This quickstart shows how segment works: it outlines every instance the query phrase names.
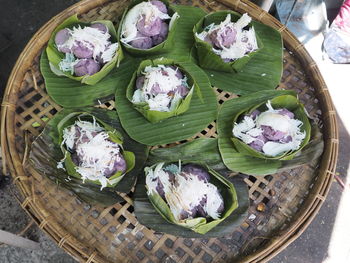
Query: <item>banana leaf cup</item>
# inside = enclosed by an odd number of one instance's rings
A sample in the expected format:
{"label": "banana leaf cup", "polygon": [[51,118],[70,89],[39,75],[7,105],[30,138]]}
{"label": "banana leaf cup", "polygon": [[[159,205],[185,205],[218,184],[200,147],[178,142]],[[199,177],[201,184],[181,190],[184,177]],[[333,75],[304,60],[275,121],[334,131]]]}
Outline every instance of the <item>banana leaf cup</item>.
{"label": "banana leaf cup", "polygon": [[[224,103],[218,115],[218,123],[219,149],[224,163],[232,171],[255,175],[262,175],[271,174],[286,169],[298,166],[312,161],[316,159],[322,154],[323,148],[323,141],[318,128],[315,124],[311,125],[307,114],[303,106],[298,100],[294,91],[265,91],[256,93],[236,99],[230,100]],[[288,150],[274,156],[267,155],[250,146],[232,134],[234,124],[240,122],[243,118],[257,110],[262,112],[266,110],[266,104],[269,100],[273,109],[280,109],[285,108],[294,114],[294,118],[301,121],[300,132],[305,134],[305,136],[296,150]]]}
{"label": "banana leaf cup", "polygon": [[[259,38],[257,32],[255,32],[256,39],[257,41],[258,49],[247,54],[242,57],[237,59],[230,62],[224,62],[222,58],[218,55],[214,53],[212,45],[199,38],[197,35],[204,31],[206,27],[213,23],[217,25],[224,21],[227,15],[230,14],[232,22],[236,22],[241,16],[241,15],[233,11],[224,10],[226,11],[219,11],[211,13],[200,19],[198,23],[194,26],[193,31],[195,42],[194,47],[195,47],[199,64],[202,68],[225,72],[237,72],[243,68],[250,60],[254,56],[263,49],[263,42]],[[250,27],[254,26],[252,21],[248,26]]]}
{"label": "banana leaf cup", "polygon": [[[137,175],[141,170],[148,156],[149,148],[132,140],[125,132],[122,128],[114,112],[106,110],[94,108],[82,108],[80,109],[65,109],[55,115],[47,124],[44,130],[35,140],[32,145],[29,159],[33,168],[55,182],[72,191],[81,199],[89,203],[107,206],[119,201],[123,200],[116,192],[128,193],[135,184]],[[62,141],[63,129],[75,123],[78,118],[84,121],[96,121],[107,133],[110,141],[117,143],[120,147],[120,152],[126,163],[125,172],[117,171],[106,180],[106,185],[102,184],[99,180],[92,180],[86,179],[83,181],[80,173],[76,171],[77,165],[73,162],[71,150],[66,148]]]}
{"label": "banana leaf cup", "polygon": [[[139,221],[154,230],[178,236],[189,237],[221,236],[230,233],[234,230],[233,226],[238,226],[241,221],[246,215],[246,210],[248,207],[248,195],[246,187],[238,182],[235,186],[230,181],[220,174],[212,169],[204,163],[196,162],[184,162],[183,165],[188,164],[192,164],[199,165],[210,174],[210,178],[209,182],[217,187],[224,201],[224,207],[223,211],[218,219],[210,219],[199,216],[191,219],[177,220],[171,211],[169,206],[159,193],[154,191],[149,191],[145,182],[149,172],[156,168],[160,164],[165,163],[157,163],[151,166],[145,168],[145,174],[141,176],[136,187],[135,194],[135,213]],[[179,164],[171,162],[166,164]],[[153,214],[155,209],[157,215]],[[238,210],[238,214],[234,213]],[[235,187],[238,186],[237,191]]]}
{"label": "banana leaf cup", "polygon": [[175,30],[178,22],[179,16],[175,9],[171,6],[167,0],[158,0],[163,3],[164,3],[167,9],[168,14],[171,18],[168,23],[168,32],[165,40],[158,44],[146,49],[143,49],[134,47],[130,44],[123,40],[122,33],[123,35],[123,27],[125,20],[125,18],[129,11],[131,9],[135,6],[143,2],[148,2],[143,0],[134,0],[130,5],[124,12],[119,25],[118,30],[118,39],[122,44],[126,51],[131,54],[137,56],[146,56],[164,53],[171,51],[175,44],[174,42]]}
{"label": "banana leaf cup", "polygon": [[[190,74],[181,65],[181,63],[177,63],[171,59],[162,58],[158,59],[150,60],[145,60],[140,63],[138,70],[134,73],[128,86],[126,92],[126,96],[128,100],[132,103],[134,108],[142,114],[148,121],[152,123],[156,123],[169,118],[180,115],[184,113],[189,109],[194,89],[199,90],[198,86]],[[132,101],[134,93],[136,89],[136,81],[143,71],[147,66],[158,66],[156,65],[174,66],[178,67],[181,71],[187,78],[187,83],[189,88],[189,92],[184,98],[180,99],[176,105],[173,110],[167,111],[162,111],[150,110],[150,106],[147,102],[143,102],[135,103]]]}
{"label": "banana leaf cup", "polygon": [[[94,21],[90,23],[83,22],[78,19],[77,15],[73,15],[65,20],[65,21],[54,30],[48,43],[46,50],[47,55],[52,72],[59,76],[64,76],[76,81],[89,85],[94,85],[102,79],[117,65],[119,65],[120,61],[123,59],[123,55],[121,46],[117,39],[117,34],[114,26],[112,22],[107,20],[102,20]],[[65,53],[59,51],[55,43],[55,37],[58,32],[65,28],[73,29],[71,28],[79,26],[83,27],[92,25],[98,23],[102,24],[106,26],[111,37],[111,43],[118,43],[116,52],[111,60],[103,65],[96,74],[89,75],[87,74],[83,76],[74,76],[73,72],[69,71],[62,71],[59,65],[62,60],[65,59]]]}

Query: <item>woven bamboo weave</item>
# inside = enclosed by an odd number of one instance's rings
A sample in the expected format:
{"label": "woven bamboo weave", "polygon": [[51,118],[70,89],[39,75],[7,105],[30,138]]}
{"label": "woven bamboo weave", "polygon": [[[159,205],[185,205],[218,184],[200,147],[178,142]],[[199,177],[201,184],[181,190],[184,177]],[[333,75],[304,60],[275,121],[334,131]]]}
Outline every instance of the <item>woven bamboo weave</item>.
{"label": "woven bamboo weave", "polygon": [[[249,216],[242,225],[229,236],[223,238],[195,239],[180,238],[155,232],[139,224],[133,213],[132,194],[123,196],[125,201],[104,209],[80,201],[70,192],[60,187],[30,167],[26,161],[30,144],[34,137],[38,135],[45,125],[42,117],[52,118],[62,108],[50,99],[45,90],[44,82],[39,70],[39,57],[53,30],[66,18],[76,13],[84,20],[108,19],[118,23],[118,18],[130,1],[87,0],[78,3],[53,18],[36,33],[19,58],[12,72],[6,89],[2,106],[2,135],[1,142],[4,159],[16,185],[20,189],[22,206],[41,228],[56,241],[58,245],[81,262],[205,262],[264,262],[276,255],[302,233],[316,215],[327,195],[334,175],[338,151],[338,134],[335,111],[328,90],[316,65],[305,49],[287,29],[267,13],[248,1],[230,0],[209,1],[195,0],[176,0],[176,4],[194,5],[209,11],[224,9],[232,9],[241,13],[246,12],[256,20],[266,24],[280,31],[285,43],[283,75],[279,88],[295,90],[310,114],[322,129],[325,146],[324,153],[319,161],[278,174],[261,177],[246,176],[244,180],[249,187],[250,201]],[[196,136],[217,137],[214,122]],[[216,90],[219,104],[236,95]],[[114,102],[110,101],[100,107],[114,110]],[[40,123],[39,127],[32,127],[33,122]]]}

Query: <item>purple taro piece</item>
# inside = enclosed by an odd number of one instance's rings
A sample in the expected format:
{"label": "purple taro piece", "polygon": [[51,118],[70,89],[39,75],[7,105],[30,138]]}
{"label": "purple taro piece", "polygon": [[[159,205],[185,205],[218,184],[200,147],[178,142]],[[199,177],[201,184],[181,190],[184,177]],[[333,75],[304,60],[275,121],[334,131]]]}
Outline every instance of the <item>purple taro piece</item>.
{"label": "purple taro piece", "polygon": [[197,176],[199,180],[201,180],[207,182],[210,180],[210,176],[208,172],[205,169],[198,165],[192,164],[187,164],[182,168],[182,172],[184,173],[191,174],[194,176]]}
{"label": "purple taro piece", "polygon": [[208,215],[204,208],[205,208],[207,201],[207,197],[208,196],[204,195],[199,204],[196,206],[197,214],[196,216],[199,217],[207,217]]}
{"label": "purple taro piece", "polygon": [[167,91],[163,91],[160,87],[161,86],[157,83],[156,83],[152,86],[151,90],[151,94],[154,95],[161,94],[165,94],[169,93]]}
{"label": "purple taro piece", "polygon": [[61,45],[65,44],[68,39],[70,38],[70,34],[68,30],[68,29],[65,28],[57,32],[55,36],[55,43],[59,51],[65,53],[71,53],[71,50],[67,47],[58,47]]}
{"label": "purple taro piece", "polygon": [[101,23],[95,23],[90,25],[91,28],[95,28],[99,30],[104,33],[107,33],[108,31],[108,30],[107,26]]}
{"label": "purple taro piece", "polygon": [[166,14],[167,13],[167,9],[166,5],[162,2],[157,0],[152,0],[151,3],[153,5],[157,7],[159,11],[160,11]]}
{"label": "purple taro piece", "polygon": [[263,135],[270,141],[278,141],[284,137],[285,135],[285,133],[281,131],[277,130],[274,130],[272,127],[264,125],[261,125],[261,129],[263,130]]}
{"label": "purple taro piece", "polygon": [[289,136],[286,136],[281,139],[280,140],[281,143],[288,143],[292,141],[292,136],[288,135]]}
{"label": "purple taro piece", "polygon": [[166,38],[168,34],[168,27],[169,27],[167,23],[163,22],[161,22],[161,26],[159,34],[158,34],[154,36],[152,36],[153,46],[155,46],[163,42]]}
{"label": "purple taro piece", "polygon": [[248,144],[249,146],[257,151],[262,152],[262,149],[264,145],[264,142],[260,140],[257,139],[255,140],[249,144]]}
{"label": "purple taro piece", "polygon": [[227,48],[229,47],[235,42],[236,38],[236,30],[230,27],[225,27],[224,31],[223,32],[218,30],[213,31],[210,35],[210,38],[213,43],[216,47],[221,48],[225,47]]}
{"label": "purple taro piece", "polygon": [[123,174],[126,171],[127,165],[125,160],[123,156],[122,155],[118,155],[119,157],[119,161],[117,161],[117,157],[113,158],[112,160],[113,164],[113,168],[111,170],[108,168],[103,171],[104,175],[108,178],[114,175],[116,172],[121,171]]}
{"label": "purple taro piece", "polygon": [[179,93],[181,97],[185,97],[189,92],[189,90],[187,86],[183,85],[178,85],[176,89],[176,90],[174,91]]}
{"label": "purple taro piece", "polygon": [[76,76],[92,75],[96,73],[100,70],[100,64],[96,62],[92,59],[81,59],[74,67],[74,72]]}
{"label": "purple taro piece", "polygon": [[[92,58],[93,54],[93,49],[92,47],[88,47],[81,42],[79,41],[77,42],[75,42],[73,47],[72,48],[73,54],[78,58],[84,59],[85,58]],[[88,44],[89,46],[91,45],[89,44]]]}
{"label": "purple taro piece", "polygon": [[282,115],[287,116],[291,119],[295,118],[294,117],[294,113],[288,110],[288,109],[282,108],[284,109],[281,109],[277,112]]}
{"label": "purple taro piece", "polygon": [[138,78],[137,76],[136,83],[136,89],[142,89],[143,85],[144,85],[145,77],[143,76],[139,76]]}
{"label": "purple taro piece", "polygon": [[175,71],[176,71],[175,75],[178,79],[182,79],[183,77],[183,75],[181,71],[178,67],[174,66],[168,66],[171,68]]}
{"label": "purple taro piece", "polygon": [[204,39],[204,41],[211,45],[212,47],[213,45],[213,44],[212,40],[211,40],[209,35],[206,35]]}
{"label": "purple taro piece", "polygon": [[137,28],[140,33],[146,36],[154,36],[159,34],[161,30],[161,24],[162,20],[158,17],[153,20],[148,21],[148,24],[146,24],[145,16],[143,16],[142,19],[137,22]]}
{"label": "purple taro piece", "polygon": [[135,48],[142,49],[149,49],[153,46],[152,43],[152,39],[149,37],[143,35],[138,32],[137,34],[137,38],[134,40],[130,42],[130,45]]}
{"label": "purple taro piece", "polygon": [[260,111],[259,110],[255,110],[248,115],[248,116],[252,118],[252,119],[256,119],[260,114]]}
{"label": "purple taro piece", "polygon": [[182,210],[180,213],[180,217],[179,215],[180,220],[184,220],[190,218],[188,217],[193,216],[190,214],[194,211],[191,211],[191,213],[188,211]]}

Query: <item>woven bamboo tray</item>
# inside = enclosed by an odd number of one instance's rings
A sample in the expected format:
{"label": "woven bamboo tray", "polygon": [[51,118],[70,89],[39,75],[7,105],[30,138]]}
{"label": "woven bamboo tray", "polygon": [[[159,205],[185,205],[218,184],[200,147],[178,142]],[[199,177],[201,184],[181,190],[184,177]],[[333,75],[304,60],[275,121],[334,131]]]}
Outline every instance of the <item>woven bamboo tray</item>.
{"label": "woven bamboo tray", "polygon": [[[62,109],[46,94],[44,83],[38,67],[39,57],[53,30],[66,18],[77,12],[83,20],[111,19],[115,22],[128,4],[128,0],[111,1],[105,0],[87,0],[78,3],[53,18],[36,33],[19,58],[9,79],[2,106],[2,133],[1,144],[7,166],[21,194],[19,198],[22,206],[33,218],[40,228],[50,235],[61,247],[74,257],[82,262],[205,262],[264,262],[276,255],[302,233],[316,215],[327,195],[334,175],[338,150],[338,135],[336,115],[328,90],[316,65],[302,45],[285,27],[267,13],[246,0],[220,0],[211,2],[199,0],[177,0],[176,4],[194,5],[209,11],[224,9],[232,9],[241,13],[246,12],[256,20],[275,28],[282,34],[285,46],[283,76],[279,88],[296,90],[311,116],[322,129],[325,145],[325,150],[319,162],[306,165],[283,173],[259,177],[246,176],[244,180],[249,187],[250,199],[249,218],[229,236],[224,238],[196,239],[186,239],[154,232],[138,223],[134,216],[131,195],[124,195],[125,201],[104,209],[81,202],[70,192],[59,187],[44,176],[34,171],[27,163],[27,155],[31,141],[38,135],[45,125],[41,118],[45,116],[49,118]],[[216,136],[214,122],[197,136]],[[219,103],[235,96],[217,89]],[[113,110],[114,106],[112,101],[101,106]],[[33,122],[40,123],[39,127],[32,127]]]}

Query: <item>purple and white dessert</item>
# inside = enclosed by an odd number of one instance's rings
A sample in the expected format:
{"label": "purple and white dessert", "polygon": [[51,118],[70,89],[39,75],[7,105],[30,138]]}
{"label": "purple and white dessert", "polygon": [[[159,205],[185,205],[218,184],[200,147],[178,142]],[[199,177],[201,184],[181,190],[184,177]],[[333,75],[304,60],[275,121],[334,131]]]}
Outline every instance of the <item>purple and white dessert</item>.
{"label": "purple and white dessert", "polygon": [[154,168],[148,167],[145,168],[146,178],[146,185],[149,195],[156,193],[160,195],[168,205],[176,221],[180,222],[184,220],[200,217],[215,219],[219,219],[224,209],[224,201],[219,191],[215,185],[209,182],[210,180],[210,175],[204,168],[198,165],[188,164],[182,167],[180,162],[178,166],[174,164],[166,165],[163,163],[158,163]]}
{"label": "purple and white dessert", "polygon": [[224,62],[231,62],[240,58],[258,49],[258,46],[254,28],[253,26],[247,30],[243,29],[248,26],[252,19],[245,12],[239,20],[235,22],[231,22],[231,14],[227,15],[225,20],[218,25],[213,23],[206,27],[203,32],[194,34],[198,38],[212,45],[212,49],[215,54],[221,57]]}
{"label": "purple and white dessert", "polygon": [[63,138],[62,145],[67,151],[71,153],[72,162],[76,165],[75,170],[81,175],[83,182],[87,179],[93,181],[97,180],[101,182],[102,188],[106,187],[108,183],[113,184],[113,180],[108,179],[119,171],[123,175],[128,167],[122,153],[122,146],[109,139],[109,135],[104,128],[99,125],[95,120],[93,122],[78,120],[73,125],[69,126],[63,130]]}
{"label": "purple and white dessert", "polygon": [[245,115],[241,121],[234,124],[232,132],[234,136],[257,151],[263,153],[268,156],[274,157],[282,154],[286,152],[297,150],[300,146],[306,135],[305,131],[301,131],[302,121],[295,119],[294,113],[285,108],[279,109],[274,109],[271,105],[269,100],[266,105],[268,110],[261,112],[255,109],[250,115]]}
{"label": "purple and white dessert", "polygon": [[124,18],[121,31],[121,42],[132,47],[139,49],[149,49],[163,42],[167,38],[169,30],[172,28],[173,21],[179,17],[177,13],[174,13],[170,18],[167,7],[163,2],[157,0],[153,0],[148,2],[147,1],[139,3],[130,9]]}
{"label": "purple and white dessert", "polygon": [[89,26],[81,27],[80,25],[72,28],[73,29],[65,28],[57,32],[55,36],[55,44],[59,52],[65,53],[65,57],[59,64],[59,70],[70,73],[75,76],[79,76],[92,75],[100,71],[101,68],[107,63],[113,59],[117,52],[118,47],[118,43],[111,43],[111,36],[106,25],[99,23],[94,23]]}
{"label": "purple and white dessert", "polygon": [[146,102],[149,106],[149,109],[155,111],[168,112],[174,110],[179,104],[183,98],[185,98],[190,91],[190,88],[187,82],[187,78],[178,67],[162,65],[155,66],[147,66],[143,71],[141,75],[136,78],[136,87],[132,99],[132,103],[142,103]]}

